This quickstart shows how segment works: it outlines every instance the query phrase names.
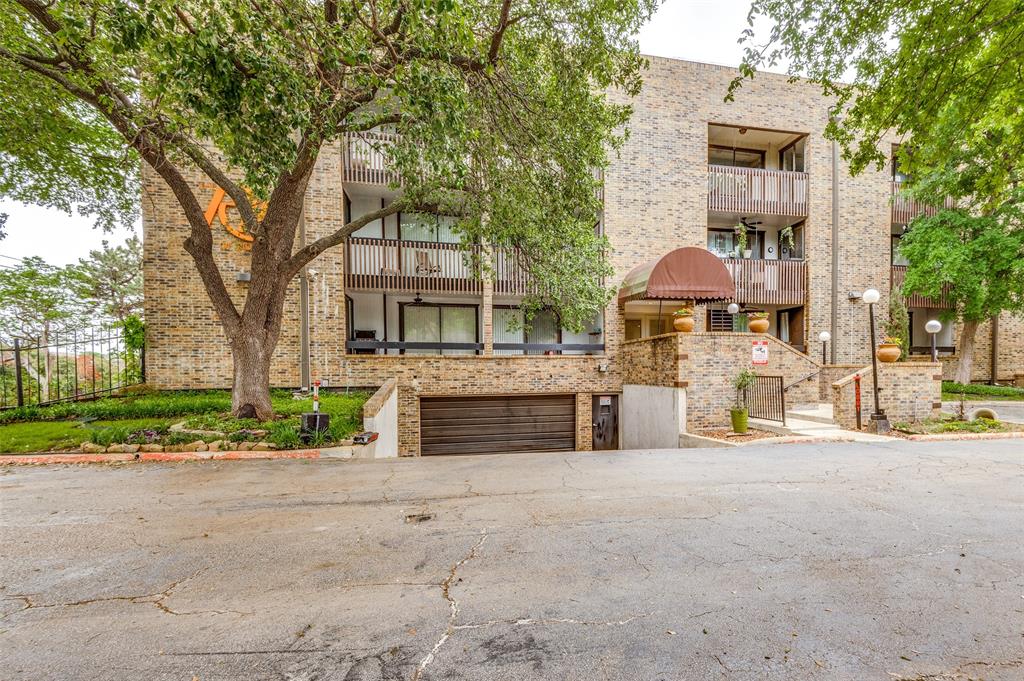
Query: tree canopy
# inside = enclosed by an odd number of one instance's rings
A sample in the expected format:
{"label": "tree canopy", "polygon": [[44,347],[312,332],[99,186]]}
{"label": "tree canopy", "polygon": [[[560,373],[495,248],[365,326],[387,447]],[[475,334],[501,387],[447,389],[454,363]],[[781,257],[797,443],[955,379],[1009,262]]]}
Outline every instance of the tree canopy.
{"label": "tree canopy", "polygon": [[[598,174],[622,139],[630,107],[612,102],[609,91],[638,92],[642,60],[632,37],[654,9],[655,0],[375,0],[342,4],[334,0],[155,0],[139,3],[123,0],[0,0],[0,99],[12,124],[0,130],[0,194],[63,208],[80,205],[111,225],[134,210],[137,157],[150,165],[170,187],[191,227],[185,244],[219,317],[235,358],[235,407],[246,399],[269,411],[269,359],[280,333],[280,317],[288,282],[311,260],[364,225],[398,211],[423,210],[460,217],[456,229],[466,242],[483,241],[516,248],[538,291],[527,303],[553,305],[567,327],[581,327],[608,299],[604,245],[594,229],[600,213]],[[383,127],[399,135],[383,149],[403,191],[396,201],[304,246],[296,247],[296,228],[307,184],[319,155],[346,134]],[[250,282],[245,303],[235,306],[213,257],[211,233],[186,174],[196,168],[230,195],[253,241]],[[257,212],[249,192],[267,207]]]}
{"label": "tree canopy", "polygon": [[[1001,202],[1022,178],[1020,163],[1024,156],[1024,108],[1021,104],[1022,70],[1024,66],[1024,4],[1015,0],[753,0],[749,18],[768,17],[774,24],[768,36],[757,36],[751,28],[744,32],[745,54],[740,77],[732,83],[731,93],[760,68],[787,61],[789,73],[821,85],[825,94],[834,98],[827,135],[838,140],[854,172],[887,161],[888,150],[879,144],[890,131],[913,142],[902,150],[901,166],[917,179],[937,168],[949,168],[949,152],[968,148],[974,155],[984,155],[988,163],[976,165],[975,185],[983,203]],[[958,195],[946,186],[942,195]]]}

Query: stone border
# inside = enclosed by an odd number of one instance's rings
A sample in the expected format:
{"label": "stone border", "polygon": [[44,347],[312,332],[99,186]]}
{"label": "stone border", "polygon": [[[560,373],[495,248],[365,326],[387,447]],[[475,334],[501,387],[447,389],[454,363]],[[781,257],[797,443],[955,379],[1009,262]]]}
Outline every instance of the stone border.
{"label": "stone border", "polygon": [[903,436],[905,439],[913,441],[945,441],[968,440],[991,440],[1014,439],[1024,439],[1024,431],[1012,431],[1008,432],[984,433],[945,433],[923,434],[907,434]]}

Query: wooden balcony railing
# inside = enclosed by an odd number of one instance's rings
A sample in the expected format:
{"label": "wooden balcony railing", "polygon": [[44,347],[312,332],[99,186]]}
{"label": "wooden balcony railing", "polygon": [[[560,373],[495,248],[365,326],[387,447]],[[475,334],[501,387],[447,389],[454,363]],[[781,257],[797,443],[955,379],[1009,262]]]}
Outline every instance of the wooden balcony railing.
{"label": "wooden balcony railing", "polygon": [[806,263],[801,260],[783,260],[739,259],[732,258],[722,260],[733,277],[736,289],[736,301],[742,303],[772,305],[802,305],[806,303],[807,285],[807,276]]}
{"label": "wooden balcony railing", "polygon": [[[482,290],[480,275],[475,261],[482,256],[481,246],[464,247],[460,244],[358,237],[349,237],[346,246],[346,288],[353,289],[394,291],[480,294]],[[494,264],[494,292],[512,295],[529,293],[529,279],[517,258],[509,250],[497,248],[493,250]]]}
{"label": "wooden balcony railing", "polygon": [[802,172],[708,165],[708,210],[735,213],[790,216],[798,217],[808,215],[808,174]]}
{"label": "wooden balcony railing", "polygon": [[361,132],[357,133],[347,133],[342,143],[342,182],[386,185],[397,179],[397,175],[388,169],[387,155],[383,151],[398,138],[395,134],[377,132]]}
{"label": "wooden balcony railing", "polygon": [[[906,298],[907,307],[916,308],[948,308],[952,307],[945,289],[943,295],[937,300],[916,294],[913,294]],[[891,290],[899,290],[904,284],[908,267],[907,265],[891,265]]]}
{"label": "wooden balcony railing", "polygon": [[[933,206],[926,205],[901,194],[903,182],[891,181],[891,190],[892,203],[891,214],[891,222],[899,224],[906,224],[920,215],[935,215],[939,209]],[[946,197],[942,208],[955,208],[955,201],[950,197]]]}

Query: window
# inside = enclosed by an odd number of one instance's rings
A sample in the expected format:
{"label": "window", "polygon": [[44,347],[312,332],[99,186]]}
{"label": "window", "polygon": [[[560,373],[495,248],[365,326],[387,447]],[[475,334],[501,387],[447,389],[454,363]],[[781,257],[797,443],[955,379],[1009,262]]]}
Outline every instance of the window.
{"label": "window", "polygon": [[[530,330],[524,330],[525,320],[524,312],[520,307],[508,306],[494,306],[494,343],[505,343],[558,344],[562,342],[560,325],[556,314],[551,310],[539,310],[530,321]],[[524,354],[523,350],[496,350],[494,354],[519,355]],[[538,356],[546,351],[532,350],[524,353]]]}
{"label": "window", "polygon": [[[401,303],[400,308],[400,339],[405,342],[444,343],[478,343],[477,306],[468,305],[418,303]],[[406,350],[406,354],[436,354],[453,355],[476,354],[474,349],[425,349],[423,350]]]}
{"label": "window", "polygon": [[708,330],[714,332],[747,332],[747,316],[744,314],[730,314],[726,308],[710,308],[708,311]]}
{"label": "window", "polygon": [[909,173],[901,166],[906,165],[900,161],[900,145],[893,145],[892,158],[891,162],[892,176],[893,181],[898,182],[905,182],[909,181],[910,177]]}
{"label": "window", "polygon": [[765,168],[765,152],[761,150],[732,147],[727,147],[719,145],[709,145],[709,164],[734,167]]}
{"label": "window", "polygon": [[779,167],[781,170],[805,172],[805,155],[806,137],[802,137],[779,150]]}
{"label": "window", "polygon": [[400,235],[402,240],[448,243],[458,243],[461,238],[452,230],[456,221],[454,217],[422,213],[401,213]]}
{"label": "window", "polygon": [[[707,239],[707,249],[720,257],[738,257],[742,255],[737,252],[738,245],[736,231],[732,229],[709,229]],[[751,253],[750,258],[763,258],[763,250],[764,232],[748,229],[746,247]]]}

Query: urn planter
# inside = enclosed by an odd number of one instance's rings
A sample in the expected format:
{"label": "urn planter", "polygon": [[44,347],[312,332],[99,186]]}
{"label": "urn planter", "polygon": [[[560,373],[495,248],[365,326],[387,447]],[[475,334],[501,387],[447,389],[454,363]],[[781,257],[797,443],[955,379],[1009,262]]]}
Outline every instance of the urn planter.
{"label": "urn planter", "polygon": [[694,320],[692,316],[676,316],[673,320],[673,325],[676,331],[689,333],[693,331],[694,327]]}
{"label": "urn planter", "polygon": [[758,318],[756,319],[750,319],[747,326],[752,333],[766,333],[769,328],[769,320],[765,318]]}
{"label": "urn planter", "polygon": [[748,408],[732,408],[730,412],[732,431],[740,434],[748,432]]}
{"label": "urn planter", "polygon": [[892,363],[898,361],[903,352],[899,345],[890,343],[881,343],[876,352],[876,356],[879,361],[886,363]]}

